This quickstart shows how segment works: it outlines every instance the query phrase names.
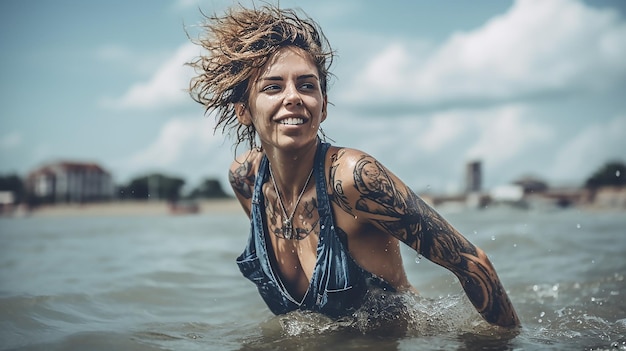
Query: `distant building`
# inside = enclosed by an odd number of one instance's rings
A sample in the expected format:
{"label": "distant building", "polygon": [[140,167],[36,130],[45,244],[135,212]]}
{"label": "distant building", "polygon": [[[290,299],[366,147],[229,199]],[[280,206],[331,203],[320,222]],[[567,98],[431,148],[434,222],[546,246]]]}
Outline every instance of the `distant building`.
{"label": "distant building", "polygon": [[525,176],[513,182],[513,184],[520,186],[523,190],[524,194],[542,193],[548,190],[548,185],[542,180],[532,176]]}
{"label": "distant building", "polygon": [[471,193],[480,192],[482,189],[482,166],[481,161],[473,161],[466,164],[466,193]]}
{"label": "distant building", "polygon": [[33,171],[28,176],[26,182],[26,186],[30,194],[31,194],[41,201],[55,203],[78,203],[107,200],[112,198],[114,194],[114,187],[110,173],[103,169],[100,165],[93,163],[67,162],[58,162],[44,166]]}
{"label": "distant building", "polygon": [[507,184],[494,187],[490,192],[490,194],[492,201],[500,203],[515,203],[522,202],[524,199],[525,192],[523,187],[521,185],[513,184]]}

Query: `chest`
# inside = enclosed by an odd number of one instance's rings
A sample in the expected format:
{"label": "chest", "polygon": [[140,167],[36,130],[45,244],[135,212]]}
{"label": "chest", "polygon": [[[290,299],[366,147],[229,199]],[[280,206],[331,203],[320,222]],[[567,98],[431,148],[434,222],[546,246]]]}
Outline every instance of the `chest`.
{"label": "chest", "polygon": [[303,295],[307,289],[315,268],[317,256],[317,249],[320,233],[320,217],[318,209],[319,206],[314,185],[306,190],[295,208],[285,204],[281,204],[272,186],[266,183],[263,187],[264,201],[264,218],[267,245],[272,251],[269,255],[273,265],[280,275],[284,283],[294,296]]}

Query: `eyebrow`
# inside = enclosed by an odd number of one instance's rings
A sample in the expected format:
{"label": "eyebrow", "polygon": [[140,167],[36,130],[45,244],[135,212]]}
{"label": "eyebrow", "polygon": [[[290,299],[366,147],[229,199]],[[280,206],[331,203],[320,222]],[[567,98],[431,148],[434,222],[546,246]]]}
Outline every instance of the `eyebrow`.
{"label": "eyebrow", "polygon": [[[269,76],[265,77],[262,77],[258,80],[261,81],[282,81],[283,79],[282,77],[278,76]],[[317,80],[319,80],[319,78],[314,74],[304,74],[306,75],[301,75],[296,78],[296,80],[303,80],[311,78],[313,78]]]}

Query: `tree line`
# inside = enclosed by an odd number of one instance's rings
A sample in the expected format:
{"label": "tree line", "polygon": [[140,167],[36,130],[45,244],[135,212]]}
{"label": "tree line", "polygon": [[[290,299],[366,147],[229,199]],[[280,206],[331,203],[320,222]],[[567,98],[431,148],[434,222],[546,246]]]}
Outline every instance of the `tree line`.
{"label": "tree line", "polygon": [[133,178],[128,184],[117,187],[117,197],[121,199],[146,200],[151,199],[163,199],[169,201],[176,201],[182,199],[201,199],[224,198],[229,196],[224,191],[220,183],[217,179],[209,178],[204,179],[201,183],[187,194],[183,195],[182,190],[185,184],[185,180],[177,177],[173,177],[158,173]]}

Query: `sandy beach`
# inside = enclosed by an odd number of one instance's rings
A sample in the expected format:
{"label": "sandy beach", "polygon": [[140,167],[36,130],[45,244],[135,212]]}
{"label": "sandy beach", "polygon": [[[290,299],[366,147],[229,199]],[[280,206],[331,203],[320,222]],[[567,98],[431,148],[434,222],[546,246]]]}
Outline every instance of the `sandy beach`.
{"label": "sandy beach", "polygon": [[[166,201],[115,201],[111,202],[78,204],[64,204],[41,206],[27,213],[20,209],[13,216],[113,216],[130,215],[134,216],[139,215],[153,216],[168,215],[175,215]],[[196,202],[198,206],[198,211],[194,214],[211,213],[233,213],[240,212],[245,215],[236,199],[232,198],[225,199],[203,200]]]}

